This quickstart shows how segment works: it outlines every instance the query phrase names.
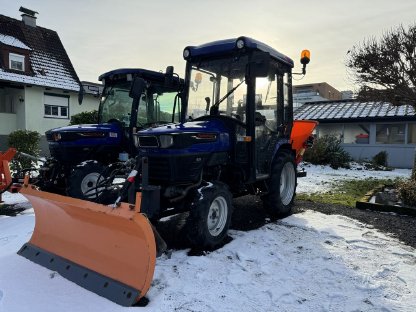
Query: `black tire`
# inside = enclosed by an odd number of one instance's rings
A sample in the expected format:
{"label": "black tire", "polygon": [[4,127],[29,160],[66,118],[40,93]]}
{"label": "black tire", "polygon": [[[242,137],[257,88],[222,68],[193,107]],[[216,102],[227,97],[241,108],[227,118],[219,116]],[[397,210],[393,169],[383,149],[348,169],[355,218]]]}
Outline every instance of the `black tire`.
{"label": "black tire", "polygon": [[198,189],[195,196],[187,222],[187,236],[193,247],[200,249],[213,249],[223,244],[228,232],[231,221],[232,209],[232,196],[226,184],[219,182],[206,183]]}
{"label": "black tire", "polygon": [[[265,210],[272,216],[276,218],[283,218],[292,214],[293,212],[293,205],[296,193],[297,180],[295,159],[293,155],[288,151],[281,151],[276,156],[273,162],[270,176],[268,180],[268,192],[262,199]],[[283,190],[281,184],[283,181]],[[284,179],[282,181],[282,175]]]}
{"label": "black tire", "polygon": [[[72,170],[67,183],[67,194],[71,197],[92,201],[99,201],[102,191],[102,189],[98,189],[94,190],[96,186],[98,181],[102,181],[107,178],[106,173],[105,166],[98,162],[93,160],[89,160],[84,162],[77,166]],[[86,191],[89,194],[85,194]]]}

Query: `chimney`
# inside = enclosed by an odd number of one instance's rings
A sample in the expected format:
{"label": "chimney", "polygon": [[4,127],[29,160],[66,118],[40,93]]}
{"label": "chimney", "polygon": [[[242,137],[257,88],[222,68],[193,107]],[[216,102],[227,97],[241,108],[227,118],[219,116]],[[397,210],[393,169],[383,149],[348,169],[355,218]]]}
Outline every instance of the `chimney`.
{"label": "chimney", "polygon": [[22,16],[22,20],[27,26],[36,27],[36,18],[35,14],[38,14],[38,12],[22,7],[20,7],[19,11],[23,13],[21,16]]}

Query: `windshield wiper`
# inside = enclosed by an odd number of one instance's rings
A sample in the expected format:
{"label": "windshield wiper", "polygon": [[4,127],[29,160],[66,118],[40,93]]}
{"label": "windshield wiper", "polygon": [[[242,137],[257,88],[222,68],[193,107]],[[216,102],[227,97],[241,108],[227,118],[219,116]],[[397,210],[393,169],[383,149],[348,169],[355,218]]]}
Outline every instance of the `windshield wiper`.
{"label": "windshield wiper", "polygon": [[216,110],[214,109],[218,109],[219,105],[235,91],[244,81],[245,83],[245,79],[242,80],[242,81],[233,88],[226,93],[221,99],[212,105],[211,109]]}

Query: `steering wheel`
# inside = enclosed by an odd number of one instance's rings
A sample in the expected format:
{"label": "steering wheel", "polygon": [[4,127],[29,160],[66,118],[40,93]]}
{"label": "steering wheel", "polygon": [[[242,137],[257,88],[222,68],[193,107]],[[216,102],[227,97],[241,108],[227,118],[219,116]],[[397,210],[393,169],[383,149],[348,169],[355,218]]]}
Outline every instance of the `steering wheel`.
{"label": "steering wheel", "polygon": [[107,123],[121,123],[121,121],[115,118],[112,118],[108,120]]}

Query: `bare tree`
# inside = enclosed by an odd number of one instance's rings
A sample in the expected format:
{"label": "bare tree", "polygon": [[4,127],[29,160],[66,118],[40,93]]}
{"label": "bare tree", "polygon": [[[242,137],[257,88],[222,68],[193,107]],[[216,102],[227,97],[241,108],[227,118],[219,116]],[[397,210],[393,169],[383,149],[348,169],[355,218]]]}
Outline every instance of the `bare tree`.
{"label": "bare tree", "polygon": [[347,52],[347,60],[346,65],[349,69],[354,81],[359,87],[358,99],[364,101],[378,101],[389,102],[396,106],[406,104],[411,105],[416,108],[416,24],[409,26],[407,30],[402,26],[384,33],[378,41],[375,37],[370,38],[355,46],[351,50]]}
{"label": "bare tree", "polygon": [[[346,65],[350,71],[354,81],[359,87],[358,100],[363,101],[389,102],[396,106],[405,105],[412,105],[416,110],[416,24],[412,24],[406,29],[402,26],[384,33],[379,40],[373,37],[364,41],[347,52],[347,60]],[[412,181],[416,181],[416,153],[411,178]]]}

